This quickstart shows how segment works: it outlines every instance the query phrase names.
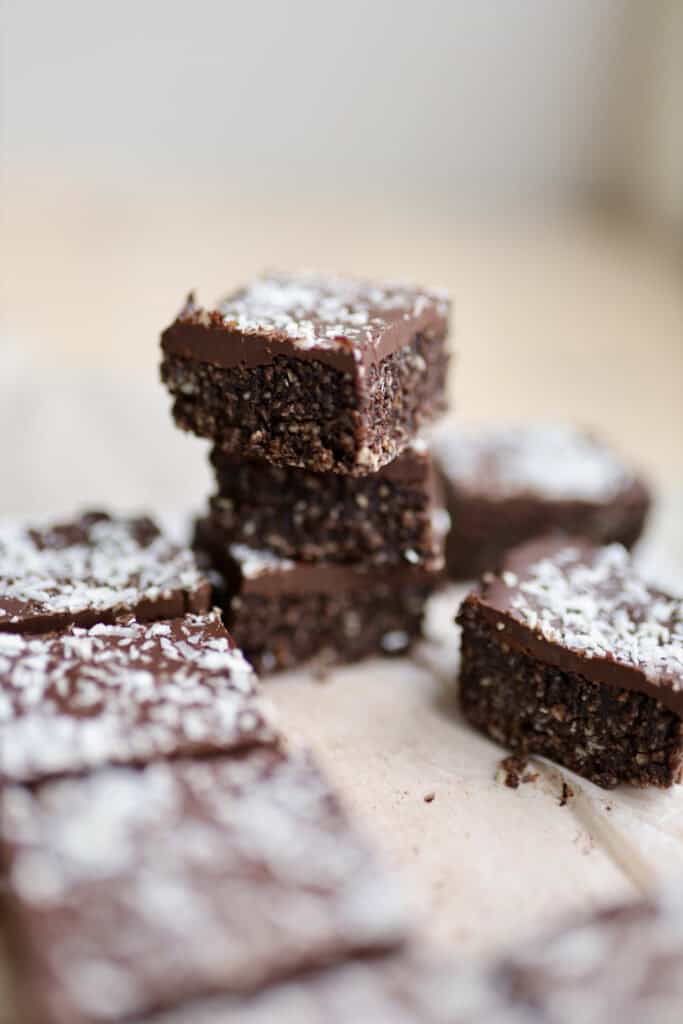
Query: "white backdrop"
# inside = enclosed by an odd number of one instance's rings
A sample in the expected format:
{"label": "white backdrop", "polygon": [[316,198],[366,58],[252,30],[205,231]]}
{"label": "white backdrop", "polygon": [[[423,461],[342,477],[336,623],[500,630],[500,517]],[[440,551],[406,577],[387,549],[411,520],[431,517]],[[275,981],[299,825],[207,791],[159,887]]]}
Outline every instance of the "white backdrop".
{"label": "white backdrop", "polygon": [[183,175],[196,186],[203,178],[222,179],[227,189],[379,193],[387,190],[463,204],[480,198],[489,206],[511,201],[567,202],[607,178],[622,125],[612,114],[628,50],[633,0],[294,0],[123,0],[111,4],[86,0],[5,0],[5,107],[6,167],[11,177],[29,172],[101,177],[122,185]]}

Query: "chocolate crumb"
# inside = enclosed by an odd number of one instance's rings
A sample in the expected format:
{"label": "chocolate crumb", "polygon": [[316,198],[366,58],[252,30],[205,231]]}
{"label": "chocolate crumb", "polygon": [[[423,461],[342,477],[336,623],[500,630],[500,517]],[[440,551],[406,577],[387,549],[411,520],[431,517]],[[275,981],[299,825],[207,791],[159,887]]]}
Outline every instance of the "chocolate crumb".
{"label": "chocolate crumb", "polygon": [[568,803],[569,799],[574,796],[574,792],[572,788],[564,781],[562,787],[562,792],[561,797],[559,801],[559,806],[564,807]]}
{"label": "chocolate crumb", "polygon": [[425,803],[430,803],[434,801],[435,797],[435,793],[434,792],[430,792],[426,794],[425,794],[423,798]]}
{"label": "chocolate crumb", "polygon": [[527,763],[526,759],[514,755],[510,755],[499,762],[499,771],[503,773],[502,780],[507,787],[514,789],[518,788],[520,781],[528,781],[523,777],[527,767]]}

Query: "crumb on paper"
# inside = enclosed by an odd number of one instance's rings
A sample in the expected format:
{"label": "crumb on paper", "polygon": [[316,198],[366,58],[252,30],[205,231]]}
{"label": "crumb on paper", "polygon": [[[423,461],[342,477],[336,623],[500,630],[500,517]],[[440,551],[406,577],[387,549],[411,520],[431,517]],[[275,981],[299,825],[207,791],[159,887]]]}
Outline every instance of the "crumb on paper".
{"label": "crumb on paper", "polygon": [[496,779],[509,788],[517,789],[521,781],[528,781],[524,778],[528,765],[527,759],[514,755],[510,755],[500,761],[496,775]]}
{"label": "crumb on paper", "polygon": [[565,782],[563,782],[561,795],[559,801],[559,806],[563,808],[574,795],[573,789]]}
{"label": "crumb on paper", "polygon": [[435,797],[435,793],[432,791],[427,793],[426,793],[423,798],[424,802],[426,803],[430,803],[434,801]]}

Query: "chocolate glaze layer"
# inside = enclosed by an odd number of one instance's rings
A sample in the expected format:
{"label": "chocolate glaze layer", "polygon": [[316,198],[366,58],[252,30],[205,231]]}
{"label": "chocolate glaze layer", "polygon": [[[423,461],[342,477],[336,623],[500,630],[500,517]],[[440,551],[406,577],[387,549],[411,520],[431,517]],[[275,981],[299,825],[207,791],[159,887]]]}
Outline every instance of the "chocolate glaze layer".
{"label": "chocolate glaze layer", "polygon": [[208,615],[187,617],[146,625],[133,620],[112,626],[98,625],[89,630],[71,628],[65,632],[34,637],[0,633],[0,782],[36,783],[55,776],[96,770],[107,764],[135,765],[184,756],[205,756],[278,740],[271,710],[259,695],[256,676],[225,630],[217,610]]}
{"label": "chocolate glaze layer", "polygon": [[493,973],[498,985],[513,1003],[520,1002],[534,1012],[533,1020],[558,1024],[672,1024],[680,1021],[683,1004],[683,892],[678,884],[668,885],[660,891],[651,891],[645,899],[599,909],[555,928],[530,942],[520,943],[497,964]]}
{"label": "chocolate glaze layer", "polygon": [[12,522],[0,523],[0,632],[42,633],[74,625],[87,628],[99,623],[111,624],[133,614],[140,622],[180,617],[187,612],[204,613],[210,609],[210,586],[198,569],[191,552],[173,545],[147,517],[130,518],[114,517],[102,512],[90,512],[66,523],[31,529]]}
{"label": "chocolate glaze layer", "polygon": [[7,869],[3,899],[10,956],[23,1006],[14,1019],[37,1024],[133,1020],[211,994],[255,991],[286,976],[344,959],[349,954],[391,949],[402,941],[409,921],[399,893],[352,827],[333,790],[308,755],[265,747],[230,756],[156,763],[140,770],[108,769],[35,787],[4,786],[0,792],[0,860]]}
{"label": "chocolate glaze layer", "polygon": [[[553,637],[553,616],[549,614],[545,628],[542,620],[543,597],[533,597],[534,613],[538,611],[538,622],[532,625],[520,607],[530,600],[523,587],[529,584],[534,567],[545,560],[573,567],[594,568],[603,552],[624,552],[619,545],[612,545],[608,548],[596,548],[582,540],[547,537],[521,546],[509,553],[501,575],[486,575],[477,589],[467,597],[463,607],[476,606],[481,615],[500,632],[501,642],[567,672],[578,673],[593,682],[644,693],[683,718],[683,662],[678,672],[675,661],[667,660],[659,671],[607,649],[601,654],[588,649],[583,653],[563,642],[561,630]],[[676,643],[677,635],[683,643],[683,603],[643,583],[623,554],[620,566],[592,590],[598,600],[606,598],[615,602],[615,615],[622,613],[637,624],[648,623],[648,612],[665,604],[672,612],[664,627]],[[624,578],[640,591],[639,600],[630,601],[623,596]],[[590,594],[577,592],[577,607],[581,607]],[[598,616],[593,622],[598,632],[604,623]],[[574,556],[562,562],[563,554],[573,550]],[[658,620],[653,629],[663,624]],[[683,645],[678,656],[683,657]]]}
{"label": "chocolate glaze layer", "polygon": [[274,275],[256,281],[230,296],[212,310],[197,306],[192,292],[178,317],[162,334],[161,343],[165,353],[210,363],[227,368],[242,366],[249,368],[271,363],[276,356],[321,362],[343,372],[357,372],[410,344],[418,333],[429,330],[436,335],[445,334],[448,325],[449,303],[443,293],[401,285],[378,285],[347,278],[323,278],[313,275]]}
{"label": "chocolate glaze layer", "polygon": [[364,588],[380,580],[385,584],[400,587],[406,583],[418,585],[422,582],[434,585],[442,574],[417,566],[408,565],[370,571],[350,564],[296,562],[241,545],[226,546],[217,535],[209,519],[201,519],[196,524],[195,543],[200,551],[208,553],[214,565],[223,576],[229,592],[270,596],[313,593],[324,594],[337,594],[340,590],[349,591]]}

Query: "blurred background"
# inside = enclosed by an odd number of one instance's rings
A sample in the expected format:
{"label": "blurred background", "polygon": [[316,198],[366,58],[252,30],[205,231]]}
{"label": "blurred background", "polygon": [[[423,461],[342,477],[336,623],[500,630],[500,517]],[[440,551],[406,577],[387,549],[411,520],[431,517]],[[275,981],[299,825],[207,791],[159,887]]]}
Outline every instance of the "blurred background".
{"label": "blurred background", "polygon": [[265,267],[317,267],[445,285],[455,297],[457,354],[452,382],[457,411],[465,418],[569,416],[602,429],[666,488],[681,479],[683,428],[683,3],[679,0],[343,0],[254,0],[238,3],[227,0],[124,0],[107,4],[78,0],[4,0],[2,32],[3,331],[0,342],[0,425],[18,440],[0,491],[0,512],[30,512],[96,500],[180,507],[209,489],[200,443],[173,431],[156,373],[158,336],[192,286],[207,303]]}

